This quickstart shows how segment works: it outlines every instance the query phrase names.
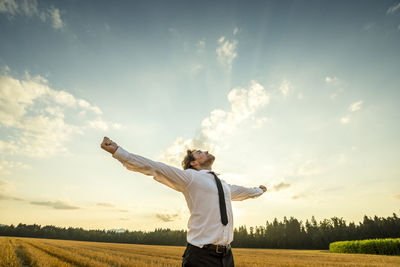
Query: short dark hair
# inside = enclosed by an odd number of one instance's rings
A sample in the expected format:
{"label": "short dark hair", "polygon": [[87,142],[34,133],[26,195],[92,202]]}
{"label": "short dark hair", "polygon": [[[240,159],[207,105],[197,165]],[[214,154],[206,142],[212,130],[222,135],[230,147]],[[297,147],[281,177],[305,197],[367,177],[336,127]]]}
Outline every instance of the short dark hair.
{"label": "short dark hair", "polygon": [[195,159],[192,153],[196,150],[192,150],[188,149],[186,152],[186,154],[182,162],[182,166],[184,170],[191,168],[194,169],[191,165],[190,162],[195,161]]}

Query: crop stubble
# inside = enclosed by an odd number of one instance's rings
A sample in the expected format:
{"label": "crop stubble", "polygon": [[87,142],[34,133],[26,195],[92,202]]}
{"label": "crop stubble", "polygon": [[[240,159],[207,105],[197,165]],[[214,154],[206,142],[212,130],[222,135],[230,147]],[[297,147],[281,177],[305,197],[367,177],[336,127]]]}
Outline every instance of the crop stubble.
{"label": "crop stubble", "polygon": [[[45,267],[50,266],[96,266],[100,267],[111,266],[156,266],[165,267],[180,266],[184,247],[168,246],[157,246],[92,242],[12,237],[0,237],[0,266],[20,267],[29,266]],[[302,267],[337,266],[374,266],[378,267],[389,266],[400,266],[400,256],[367,255],[330,253],[329,251],[309,250],[288,250],[266,249],[233,249],[236,267],[284,266]]]}

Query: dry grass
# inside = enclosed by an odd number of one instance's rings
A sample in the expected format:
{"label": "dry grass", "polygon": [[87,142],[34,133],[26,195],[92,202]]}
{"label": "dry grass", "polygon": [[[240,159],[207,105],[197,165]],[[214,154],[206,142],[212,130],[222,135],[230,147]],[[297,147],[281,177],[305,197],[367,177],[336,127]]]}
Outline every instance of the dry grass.
{"label": "dry grass", "polygon": [[0,266],[6,266],[15,267],[20,265],[20,263],[17,256],[15,252],[15,249],[12,243],[11,244],[11,239],[7,237],[0,237]]}
{"label": "dry grass", "polygon": [[[0,237],[0,266],[37,266],[41,267],[50,266],[149,266],[157,266],[164,267],[181,266],[181,257],[185,247],[122,244],[57,240],[8,237]],[[309,250],[242,249],[233,249],[236,267],[255,266],[302,266],[306,267],[333,266],[400,266],[400,256],[363,255],[357,254],[338,254],[327,251]]]}

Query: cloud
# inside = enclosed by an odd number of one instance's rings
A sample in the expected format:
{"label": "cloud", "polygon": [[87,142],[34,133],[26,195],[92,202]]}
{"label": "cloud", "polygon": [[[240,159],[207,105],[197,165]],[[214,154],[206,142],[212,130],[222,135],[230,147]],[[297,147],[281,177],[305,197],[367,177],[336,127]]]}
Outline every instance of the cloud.
{"label": "cloud", "polygon": [[287,96],[288,95],[290,90],[291,90],[290,82],[286,80],[284,80],[281,84],[279,90],[280,88],[280,90],[284,96]]}
{"label": "cloud", "polygon": [[0,13],[9,13],[11,15],[15,15],[17,13],[18,7],[17,3],[13,0],[1,0],[0,3]]}
{"label": "cloud", "polygon": [[[122,128],[120,124],[108,122],[104,121],[100,116],[102,112],[99,107],[92,105],[86,100],[77,98],[70,93],[65,91],[52,89],[46,79],[40,76],[31,77],[28,73],[25,78],[19,79],[6,74],[0,75],[0,126],[4,126],[8,130],[13,132],[12,136],[5,136],[0,138],[0,153],[15,154],[22,154],[37,157],[49,156],[58,153],[64,153],[68,151],[63,144],[70,139],[73,135],[82,134],[88,128],[94,128],[104,130],[111,128],[117,129]],[[70,119],[74,116],[80,119],[78,121]],[[74,124],[66,121],[75,121]]]}
{"label": "cloud", "polygon": [[202,68],[203,70],[203,65],[201,64],[193,64],[189,67],[189,71],[194,74],[198,73]]}
{"label": "cloud", "polygon": [[15,196],[13,194],[14,189],[14,185],[12,182],[0,179],[0,200],[8,200],[19,201],[23,201],[23,199]]}
{"label": "cloud", "polygon": [[202,132],[207,138],[217,140],[223,137],[224,134],[229,134],[241,123],[246,120],[251,118],[259,109],[269,103],[269,96],[262,85],[255,81],[252,81],[249,88],[233,88],[228,94],[228,100],[230,104],[230,110],[227,111],[218,109],[211,111],[210,115],[204,119],[201,124],[202,128]]}
{"label": "cloud", "polygon": [[235,35],[239,32],[239,28],[235,27],[233,31],[233,35]]}
{"label": "cloud", "polygon": [[125,213],[128,212],[129,212],[129,210],[121,209],[116,209],[116,211]]}
{"label": "cloud", "polygon": [[117,129],[121,129],[123,128],[121,124],[117,123],[113,123],[107,122],[100,118],[96,118],[95,120],[88,121],[88,125],[92,128],[93,128],[105,131],[109,129],[110,128]]}
{"label": "cloud", "polygon": [[204,39],[201,40],[200,40],[196,43],[195,47],[196,45],[197,51],[195,52],[200,53],[204,52],[204,51],[206,43]]}
{"label": "cloud", "polygon": [[223,35],[218,41],[218,45],[216,49],[217,57],[218,62],[223,66],[227,67],[229,71],[230,69],[231,71],[233,61],[237,56],[237,47],[238,41],[236,40],[228,41]]}
{"label": "cloud", "polygon": [[8,14],[13,17],[17,15],[22,15],[30,17],[37,16],[42,22],[49,22],[54,29],[60,29],[64,26],[64,22],[62,20],[59,9],[54,7],[48,8],[39,8],[36,0],[24,0],[20,1],[10,0],[0,0],[0,13]]}
{"label": "cloud", "polygon": [[[17,168],[28,169],[30,168],[30,166],[21,162],[11,161],[3,160],[1,161],[0,162],[0,173],[9,173],[9,169]],[[1,151],[1,147],[0,149]]]}
{"label": "cloud", "polygon": [[23,201],[23,199],[18,197],[16,197],[3,193],[0,192],[0,200],[8,200],[19,201]]}
{"label": "cloud", "polygon": [[400,7],[400,2],[396,2],[398,3],[393,4],[387,11],[386,13],[388,14],[392,14],[396,12]]}
{"label": "cloud", "polygon": [[290,188],[290,184],[282,182],[279,183],[272,186],[272,191],[276,191],[275,192],[283,190],[288,188],[289,186]]}
{"label": "cloud", "polygon": [[49,15],[51,19],[52,25],[53,28],[58,29],[62,28],[64,25],[64,24],[61,18],[60,14],[60,10],[56,8],[53,8],[49,10]]}
{"label": "cloud", "polygon": [[400,194],[396,194],[398,195],[394,195],[393,198],[395,199],[399,199],[400,201]]}
{"label": "cloud", "polygon": [[251,121],[257,128],[268,119],[264,118],[258,118],[255,116],[256,112],[269,103],[269,96],[262,85],[253,80],[248,88],[235,88],[230,91],[227,96],[230,106],[229,110],[216,109],[211,111],[209,115],[201,123],[201,129],[196,137],[185,139],[181,137],[177,138],[172,145],[165,150],[160,157],[161,161],[174,165],[179,165],[182,160],[187,149],[195,148],[213,151],[218,149],[218,144],[222,139],[231,134],[236,130],[238,126],[246,121]]}
{"label": "cloud", "polygon": [[295,200],[307,198],[311,196],[312,195],[306,194],[296,194],[298,195],[294,195],[290,198],[293,200]]}
{"label": "cloud", "polygon": [[325,82],[330,83],[337,81],[337,77],[331,77],[327,76],[326,78],[325,76]]}
{"label": "cloud", "polygon": [[360,101],[356,102],[350,105],[349,110],[349,111],[354,112],[361,109],[361,104],[362,106],[363,101]]}
{"label": "cloud", "polygon": [[[356,111],[361,110],[363,101],[359,101],[354,103],[353,103],[349,106],[348,110],[351,112],[355,112]],[[340,120],[342,124],[348,124],[350,121],[350,116],[349,114],[345,116],[340,119]]]}
{"label": "cloud", "polygon": [[156,214],[155,217],[164,222],[169,222],[174,221],[180,219],[180,218],[179,214]]}
{"label": "cloud", "polygon": [[102,202],[104,203],[96,203],[97,206],[105,207],[112,208],[116,206],[110,203],[106,203]]}
{"label": "cloud", "polygon": [[51,207],[55,209],[60,209],[69,210],[76,209],[80,209],[80,208],[69,203],[64,201],[47,201],[43,202],[37,201],[31,201],[30,204],[35,205],[46,206]]}
{"label": "cloud", "polygon": [[348,116],[344,116],[346,117],[342,117],[340,120],[341,123],[344,124],[348,124],[350,121],[350,117]]}

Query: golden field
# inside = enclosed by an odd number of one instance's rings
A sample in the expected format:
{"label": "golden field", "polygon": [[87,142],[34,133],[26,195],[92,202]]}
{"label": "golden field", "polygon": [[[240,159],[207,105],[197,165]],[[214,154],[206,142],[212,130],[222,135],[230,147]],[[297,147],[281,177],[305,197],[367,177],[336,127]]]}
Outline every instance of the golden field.
{"label": "golden field", "polygon": [[[95,266],[180,266],[184,247],[168,246],[160,246],[91,242],[13,237],[0,237],[0,266]],[[355,254],[340,254],[317,250],[288,250],[266,249],[238,249],[233,249],[235,266],[302,266],[306,267],[333,266],[400,266],[400,256],[363,255]]]}

